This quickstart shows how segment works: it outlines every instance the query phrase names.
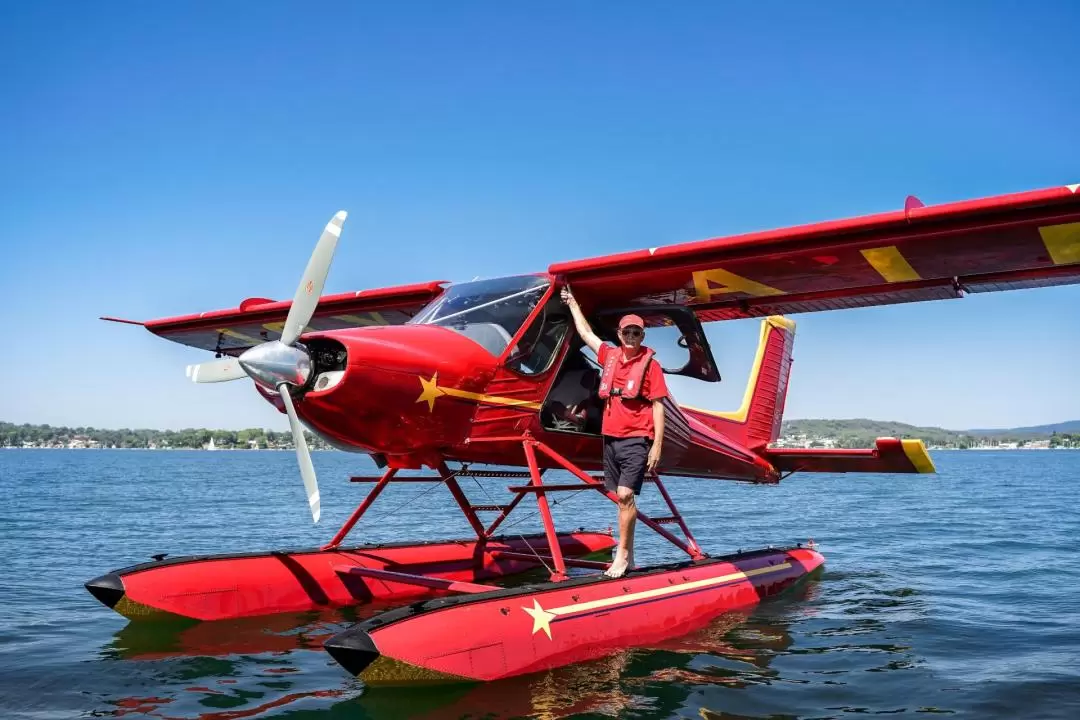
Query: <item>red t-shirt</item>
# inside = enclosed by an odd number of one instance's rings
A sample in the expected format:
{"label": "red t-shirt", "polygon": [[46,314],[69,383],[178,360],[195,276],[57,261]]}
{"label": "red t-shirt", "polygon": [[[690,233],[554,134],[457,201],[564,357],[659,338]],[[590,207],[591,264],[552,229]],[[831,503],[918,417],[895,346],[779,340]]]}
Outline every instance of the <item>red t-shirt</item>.
{"label": "red t-shirt", "polygon": [[[639,396],[634,399],[625,399],[620,396],[609,397],[605,405],[602,424],[602,434],[610,436],[623,438],[630,437],[644,437],[653,438],[654,432],[652,401],[669,396],[661,367],[654,356],[647,368]],[[617,352],[618,356],[613,379],[613,387],[625,387],[630,365],[623,359],[623,350],[603,342],[598,351],[598,362],[603,367],[610,352]]]}

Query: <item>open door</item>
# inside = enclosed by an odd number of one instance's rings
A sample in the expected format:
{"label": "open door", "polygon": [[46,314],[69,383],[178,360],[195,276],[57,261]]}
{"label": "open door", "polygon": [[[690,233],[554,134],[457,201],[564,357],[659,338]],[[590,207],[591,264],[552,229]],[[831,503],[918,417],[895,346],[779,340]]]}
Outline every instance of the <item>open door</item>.
{"label": "open door", "polygon": [[641,316],[646,325],[645,345],[656,351],[656,357],[666,374],[685,376],[708,382],[720,382],[721,378],[701,323],[692,311],[681,305],[650,305],[607,310],[597,313],[597,322],[593,323],[594,332],[603,339],[618,346],[617,323],[624,314],[633,313]]}
{"label": "open door", "polygon": [[601,369],[592,351],[586,346],[576,332],[572,332],[569,342],[569,347],[556,377],[550,388],[540,412],[540,424],[547,430],[600,436],[601,431],[602,415],[602,403],[598,395],[601,373]]}

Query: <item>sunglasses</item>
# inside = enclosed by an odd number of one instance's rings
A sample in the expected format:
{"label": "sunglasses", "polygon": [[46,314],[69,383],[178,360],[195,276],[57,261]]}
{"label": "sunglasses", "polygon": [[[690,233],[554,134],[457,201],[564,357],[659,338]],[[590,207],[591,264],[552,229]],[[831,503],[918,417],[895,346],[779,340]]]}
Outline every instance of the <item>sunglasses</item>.
{"label": "sunglasses", "polygon": [[634,327],[626,328],[620,331],[620,334],[625,337],[633,338],[634,337],[638,337],[643,335],[643,331],[641,329]]}

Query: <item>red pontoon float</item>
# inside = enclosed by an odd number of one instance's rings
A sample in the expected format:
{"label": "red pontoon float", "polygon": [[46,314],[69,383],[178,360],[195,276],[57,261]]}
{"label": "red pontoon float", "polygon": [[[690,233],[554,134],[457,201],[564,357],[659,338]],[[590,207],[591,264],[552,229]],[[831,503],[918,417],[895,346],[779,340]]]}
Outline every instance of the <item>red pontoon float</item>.
{"label": "red pontoon float", "polygon": [[[376,482],[375,486],[331,541],[319,548],[159,559],[110,572],[85,584],[88,591],[101,602],[130,619],[180,617],[207,621],[411,600],[478,587],[475,583],[516,575],[539,567],[550,554],[581,558],[610,550],[615,542],[610,532],[575,531],[545,535],[494,535],[512,507],[471,505],[457,482],[458,477],[519,476],[523,473],[444,468],[444,475],[395,477],[397,471],[389,470],[381,477],[352,477],[353,483]],[[391,483],[439,482],[446,484],[478,535],[473,538],[412,543],[390,543],[345,547],[340,545],[386,487]],[[480,521],[479,512],[500,513],[486,528]]]}

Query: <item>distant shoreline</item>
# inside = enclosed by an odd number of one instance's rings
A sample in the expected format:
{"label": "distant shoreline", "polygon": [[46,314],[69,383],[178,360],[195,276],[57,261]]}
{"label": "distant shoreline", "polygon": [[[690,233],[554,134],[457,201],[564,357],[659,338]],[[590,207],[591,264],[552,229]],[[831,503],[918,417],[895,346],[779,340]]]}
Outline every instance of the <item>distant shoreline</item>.
{"label": "distant shoreline", "polygon": [[[875,447],[877,438],[919,439],[930,449],[989,450],[1071,448],[1080,448],[1080,420],[1001,431],[957,431],[863,418],[840,420],[785,420],[772,447],[794,449],[865,449]],[[224,430],[193,428],[178,430],[132,429],[109,429],[21,424],[0,421],[0,447],[56,449],[204,449],[213,451],[232,449],[263,449],[296,451],[291,433],[255,428]],[[331,450],[335,448],[316,434],[304,432],[310,450]]]}

